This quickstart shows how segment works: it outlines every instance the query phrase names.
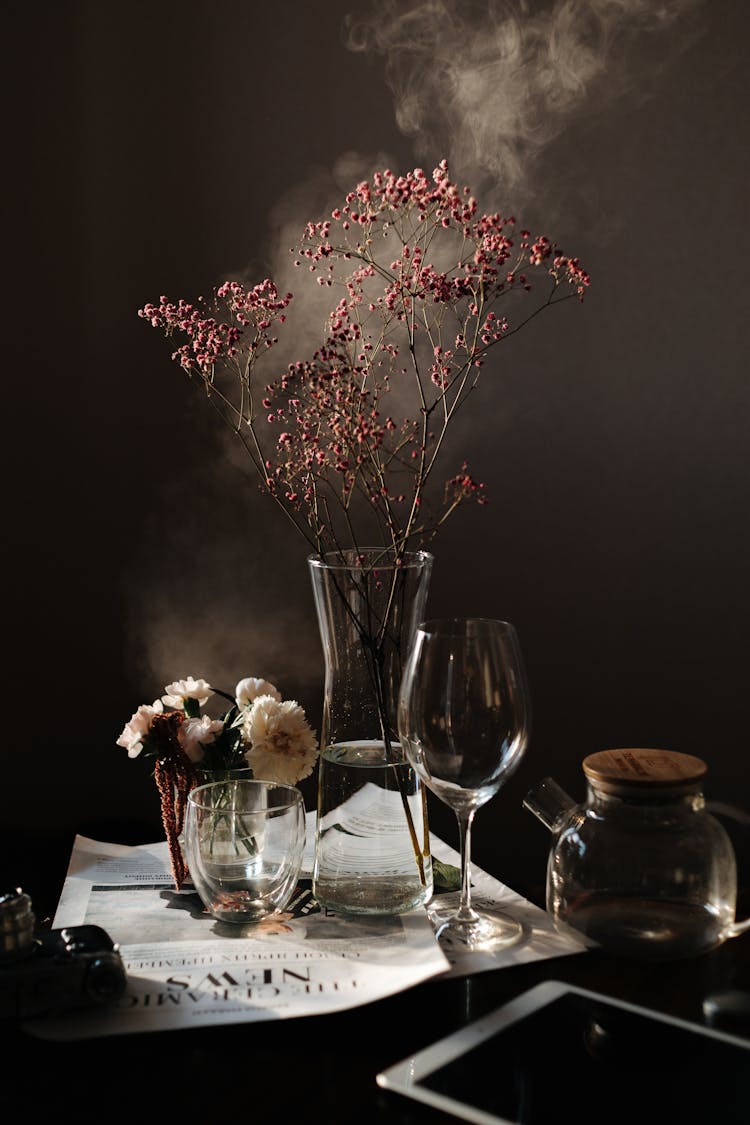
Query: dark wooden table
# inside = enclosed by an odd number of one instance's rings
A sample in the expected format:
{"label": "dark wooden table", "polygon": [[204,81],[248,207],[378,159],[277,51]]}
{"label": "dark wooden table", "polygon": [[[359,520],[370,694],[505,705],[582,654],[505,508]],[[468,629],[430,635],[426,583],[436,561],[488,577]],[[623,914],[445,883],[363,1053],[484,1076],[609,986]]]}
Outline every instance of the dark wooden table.
{"label": "dark wooden table", "polygon": [[[704,1025],[705,998],[734,989],[750,995],[750,937],[749,933],[693,960],[667,964],[644,964],[590,952],[454,979],[435,979],[393,997],[337,1014],[203,1029],[121,1036],[73,1043],[51,1043],[32,1038],[10,1019],[3,1022],[3,1106],[18,1108],[31,1123],[54,1114],[76,1122],[197,1121],[200,1114],[215,1121],[287,1121],[292,1115],[315,1122],[388,1122],[394,1125],[457,1120],[376,1086],[375,1074],[546,979],[566,981]],[[14,855],[26,857],[14,870],[33,899],[39,921],[49,924],[63,882],[73,838],[29,844],[21,853],[14,840]],[[526,897],[544,905],[537,864],[529,877],[520,850],[505,881]],[[745,880],[741,887],[739,913],[750,906],[750,888]],[[731,1030],[750,1039],[750,1026],[734,1024]],[[571,1106],[558,1121],[576,1120]],[[584,1097],[571,1074],[571,1092]],[[7,851],[1,868],[7,881]]]}

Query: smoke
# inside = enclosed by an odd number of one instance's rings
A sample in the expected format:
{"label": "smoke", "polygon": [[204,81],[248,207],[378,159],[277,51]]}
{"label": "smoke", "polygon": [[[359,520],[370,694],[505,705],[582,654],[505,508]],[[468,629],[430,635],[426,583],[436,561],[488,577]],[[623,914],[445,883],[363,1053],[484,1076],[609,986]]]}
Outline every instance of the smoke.
{"label": "smoke", "polygon": [[[695,31],[687,17],[701,0],[554,0],[546,4],[492,0],[374,0],[368,11],[347,17],[343,37],[347,49],[383,56],[398,128],[414,140],[415,155],[426,162],[448,157],[453,177],[471,184],[483,209],[515,209],[522,195],[524,218],[531,198],[540,201],[551,181],[559,197],[562,180],[542,168],[543,157],[583,119],[597,119],[626,97],[630,104],[650,96],[666,63],[693,41]],[[135,575],[138,605],[129,627],[144,678],[159,685],[186,674],[201,675],[226,688],[245,675],[265,676],[311,697],[321,681],[322,662],[302,544],[260,491],[239,442],[223,432],[203,449],[202,464],[176,484],[196,500],[188,517],[179,495],[167,499],[183,511],[179,536],[170,526],[169,553],[186,561],[164,580],[158,576],[172,567],[171,559],[149,559],[143,573]],[[276,374],[292,361],[310,355],[322,338],[331,292],[302,278],[290,252],[308,221],[327,216],[356,182],[394,163],[390,154],[346,152],[327,167],[309,168],[269,215],[268,238],[259,258],[235,277],[253,284],[268,273],[282,291],[294,291],[293,322],[272,354]],[[157,527],[150,542],[160,544],[164,536]],[[206,402],[196,402],[195,411],[206,410]]]}
{"label": "smoke", "polygon": [[[185,464],[180,474],[161,490],[160,502],[144,520],[144,549],[132,556],[125,577],[129,612],[123,624],[128,637],[128,659],[135,678],[156,696],[165,684],[188,675],[204,676],[215,686],[231,692],[238,680],[249,674],[275,682],[284,695],[296,694],[304,704],[315,698],[322,681],[321,654],[303,542],[272,509],[270,501],[239,459],[235,463],[226,455],[233,451],[221,432],[214,441],[208,432],[197,464]],[[196,401],[196,413],[204,414],[205,402]]]}
{"label": "smoke", "polygon": [[554,0],[547,4],[491,0],[377,0],[369,14],[348,17],[344,41],[351,51],[375,52],[385,57],[387,79],[394,95],[396,122],[403,133],[414,138],[417,155],[423,158],[448,156],[454,174],[485,194],[501,189],[503,200],[512,202],[522,193],[525,200],[542,190],[538,163],[545,152],[577,120],[602,116],[619,100],[647,98],[667,62],[694,41],[695,28],[683,20],[702,0]]}
{"label": "smoke", "polygon": [[[151,553],[140,568],[130,565],[129,579],[137,594],[137,609],[127,623],[132,657],[144,682],[160,686],[185,675],[199,675],[230,692],[239,678],[251,675],[270,679],[286,695],[294,692],[303,704],[317,700],[322,682],[322,656],[306,559],[309,547],[274,507],[236,435],[210,412],[200,389],[191,405],[186,422],[195,415],[202,441],[199,462],[186,461],[179,478],[163,490],[163,507],[180,512],[179,522],[170,520],[167,538],[155,515],[148,540],[168,548],[169,558]],[[345,152],[330,167],[309,168],[302,180],[278,201],[268,218],[268,233],[257,257],[238,272],[227,271],[222,277],[254,286],[264,275],[272,276],[280,292],[295,293],[279,343],[263,358],[257,374],[259,385],[278,376],[290,362],[310,356],[322,340],[332,301],[330,290],[316,284],[290,251],[298,243],[307,221],[326,215],[342,201],[352,185],[392,163],[390,154]],[[176,558],[187,562],[167,577]]]}

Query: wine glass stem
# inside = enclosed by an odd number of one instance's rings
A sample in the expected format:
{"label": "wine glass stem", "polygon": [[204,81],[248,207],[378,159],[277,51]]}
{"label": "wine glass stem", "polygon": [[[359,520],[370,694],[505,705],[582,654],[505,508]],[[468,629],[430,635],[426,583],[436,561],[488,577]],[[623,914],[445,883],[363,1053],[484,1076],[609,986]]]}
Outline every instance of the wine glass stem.
{"label": "wine glass stem", "polygon": [[471,876],[470,872],[471,852],[471,828],[474,816],[474,809],[468,813],[457,812],[460,840],[461,862],[461,896],[459,909],[455,917],[457,921],[464,923],[472,923],[478,920],[478,916],[471,906]]}

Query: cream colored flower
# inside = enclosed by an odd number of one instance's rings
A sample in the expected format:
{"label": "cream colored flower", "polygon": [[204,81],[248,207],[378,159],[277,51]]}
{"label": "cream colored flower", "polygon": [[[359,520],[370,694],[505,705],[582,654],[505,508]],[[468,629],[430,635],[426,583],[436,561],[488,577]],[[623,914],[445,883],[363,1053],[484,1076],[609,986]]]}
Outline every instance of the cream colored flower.
{"label": "cream colored flower", "polygon": [[213,742],[223,727],[223,720],[212,720],[209,716],[204,714],[199,717],[189,718],[183,722],[178,731],[178,738],[188,758],[194,763],[200,762],[204,755],[204,744]]}
{"label": "cream colored flower", "polygon": [[203,679],[196,679],[190,676],[185,679],[173,682],[165,687],[165,693],[162,697],[162,702],[167,706],[175,708],[183,708],[186,699],[190,698],[196,701],[201,705],[205,703],[210,696],[214,694],[209,684]]}
{"label": "cream colored flower", "polygon": [[304,709],[294,700],[283,702],[266,693],[257,697],[245,715],[242,728],[243,741],[247,747],[245,756],[256,778],[290,784],[294,784],[311,773],[318,753],[317,740],[306,719]]}
{"label": "cream colored flower", "polygon": [[149,732],[154,715],[163,712],[163,706],[161,700],[157,700],[151,705],[141,705],[125,726],[116,744],[127,749],[129,758],[133,758],[139,755],[143,748],[143,740]]}
{"label": "cream colored flower", "polygon": [[281,695],[275,686],[265,679],[249,677],[238,682],[235,689],[236,702],[239,708],[243,708],[254,702],[260,695],[267,695],[278,701],[281,701]]}

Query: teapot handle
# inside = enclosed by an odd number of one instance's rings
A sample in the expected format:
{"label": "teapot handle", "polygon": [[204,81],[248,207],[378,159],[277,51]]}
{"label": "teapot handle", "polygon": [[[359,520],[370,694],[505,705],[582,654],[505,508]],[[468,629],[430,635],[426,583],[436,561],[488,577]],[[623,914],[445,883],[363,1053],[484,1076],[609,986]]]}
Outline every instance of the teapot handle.
{"label": "teapot handle", "polygon": [[[750,825],[750,815],[744,810],[726,802],[711,801],[706,803],[706,810],[711,813],[728,818],[746,827]],[[722,938],[732,938],[750,930],[750,918],[741,921],[737,921],[727,926],[723,933]]]}

